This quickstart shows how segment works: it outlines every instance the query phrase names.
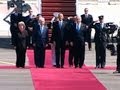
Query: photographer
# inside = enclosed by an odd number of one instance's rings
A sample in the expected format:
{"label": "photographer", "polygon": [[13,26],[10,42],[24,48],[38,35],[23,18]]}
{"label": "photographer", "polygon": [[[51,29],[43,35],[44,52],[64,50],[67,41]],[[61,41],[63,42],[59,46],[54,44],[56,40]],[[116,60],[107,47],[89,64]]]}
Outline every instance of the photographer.
{"label": "photographer", "polygon": [[120,28],[118,29],[117,38],[117,60],[116,65],[117,63],[116,71],[112,73],[120,73]]}
{"label": "photographer", "polygon": [[118,29],[118,25],[117,25],[112,22],[108,22],[107,24],[106,22],[107,32],[106,30],[107,36],[107,49],[110,50],[111,54],[111,56],[117,55],[116,54],[116,50],[114,44],[115,40],[116,42],[116,37],[113,37],[114,32]]}

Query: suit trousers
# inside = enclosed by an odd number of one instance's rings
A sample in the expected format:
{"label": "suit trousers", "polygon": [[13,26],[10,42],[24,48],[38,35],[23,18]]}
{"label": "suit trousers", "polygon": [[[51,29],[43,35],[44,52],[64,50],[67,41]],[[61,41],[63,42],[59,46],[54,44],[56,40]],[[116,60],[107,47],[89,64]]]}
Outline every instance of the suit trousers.
{"label": "suit trousers", "polygon": [[27,49],[23,48],[16,47],[16,60],[17,58],[16,63],[16,67],[24,67],[25,65],[25,60],[26,56],[25,58],[26,54],[25,56],[26,52],[26,50]]}
{"label": "suit trousers", "polygon": [[90,50],[92,48],[91,41],[91,29],[87,29],[86,34],[86,40],[88,44],[88,49]]}
{"label": "suit trousers", "polygon": [[45,48],[43,47],[36,47],[38,46],[34,47],[34,59],[36,67],[44,68],[42,67],[44,67],[45,59]]}
{"label": "suit trousers", "polygon": [[73,65],[74,54],[74,50],[73,46],[69,46],[69,64],[70,66]]}
{"label": "suit trousers", "polygon": [[55,48],[56,58],[56,67],[63,67],[64,66],[64,62],[65,52],[65,44],[63,43],[59,44],[56,44]]}
{"label": "suit trousers", "polygon": [[106,42],[101,42],[97,43],[96,41],[95,45],[96,57],[96,66],[100,66],[101,64],[101,67],[104,67],[106,62]]}
{"label": "suit trousers", "polygon": [[78,41],[74,43],[74,54],[75,58],[74,59],[74,63],[75,67],[78,67],[78,64],[80,68],[83,66],[85,57],[85,42],[82,42]]}

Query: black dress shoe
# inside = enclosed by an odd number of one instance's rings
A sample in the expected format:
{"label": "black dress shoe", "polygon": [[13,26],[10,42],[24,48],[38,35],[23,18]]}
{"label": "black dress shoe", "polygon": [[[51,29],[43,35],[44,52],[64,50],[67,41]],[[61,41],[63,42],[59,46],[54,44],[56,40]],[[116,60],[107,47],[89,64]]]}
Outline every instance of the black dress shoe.
{"label": "black dress shoe", "polygon": [[105,66],[101,66],[101,68],[105,68]]}
{"label": "black dress shoe", "polygon": [[44,66],[39,67],[42,68],[44,68]]}
{"label": "black dress shoe", "polygon": [[98,66],[95,67],[95,69],[100,68],[99,64]]}
{"label": "black dress shoe", "polygon": [[53,65],[53,67],[56,67],[56,65]]}
{"label": "black dress shoe", "polygon": [[25,66],[22,66],[22,68],[25,68]]}
{"label": "black dress shoe", "polygon": [[101,68],[105,68],[105,63],[103,63],[102,65],[101,63]]}
{"label": "black dress shoe", "polygon": [[56,68],[60,68],[60,66],[56,66]]}
{"label": "black dress shoe", "polygon": [[62,65],[61,68],[64,68]]}
{"label": "black dress shoe", "polygon": [[73,67],[73,65],[69,65],[69,67]]}
{"label": "black dress shoe", "polygon": [[20,66],[16,66],[16,68],[20,68]]}
{"label": "black dress shoe", "polygon": [[79,68],[82,68],[82,66],[79,66]]}
{"label": "black dress shoe", "polygon": [[39,68],[37,65],[36,68]]}
{"label": "black dress shoe", "polygon": [[78,68],[78,66],[75,66],[75,68]]}
{"label": "black dress shoe", "polygon": [[120,73],[120,71],[114,71],[113,74]]}
{"label": "black dress shoe", "polygon": [[36,66],[36,68],[44,68],[44,66]]}

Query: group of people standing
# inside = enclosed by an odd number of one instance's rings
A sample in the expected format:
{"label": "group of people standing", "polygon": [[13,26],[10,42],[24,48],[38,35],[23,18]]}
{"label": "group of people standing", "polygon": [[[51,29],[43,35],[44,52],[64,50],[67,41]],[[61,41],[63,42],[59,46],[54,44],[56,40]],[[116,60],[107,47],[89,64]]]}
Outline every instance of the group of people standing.
{"label": "group of people standing", "polygon": [[[35,64],[37,68],[44,68],[45,64],[45,50],[49,43],[51,43],[51,48],[54,53],[53,54],[54,59],[53,61],[53,65],[57,68],[64,68],[64,62],[66,46],[68,46],[69,52],[69,65],[70,67],[74,66],[76,68],[82,68],[85,58],[85,43],[88,42],[88,48],[91,52],[92,48],[91,39],[91,28],[94,28],[95,30],[95,35],[94,39],[95,43],[96,59],[96,68],[104,68],[106,63],[106,46],[107,42],[106,31],[106,25],[104,22],[104,16],[99,16],[98,19],[100,20],[96,21],[93,21],[93,19],[92,15],[88,14],[88,8],[85,8],[84,11],[86,13],[80,16],[75,15],[77,16],[70,17],[65,20],[64,17],[65,16],[61,13],[59,13],[57,17],[54,17],[54,19],[49,26],[47,24],[46,26],[45,19],[42,15],[38,14],[36,16],[32,15],[32,11],[30,9],[29,14],[29,15],[25,17],[18,13],[16,8],[15,11],[15,12],[11,14],[11,27],[10,25],[11,37],[12,45],[14,45],[16,50],[16,67],[20,67],[24,68],[25,66],[25,57],[26,49],[32,47],[34,50],[34,58]],[[52,35],[51,40],[48,39],[49,28],[52,30]]]}
{"label": "group of people standing", "polygon": [[[87,41],[88,43],[88,48],[91,52],[92,48],[91,39],[91,29],[94,28],[95,30],[95,36],[94,40],[95,42],[96,60],[96,68],[103,68],[105,67],[106,59],[106,46],[107,42],[106,31],[106,24],[104,22],[104,16],[102,16],[102,15],[97,18],[100,20],[94,21],[92,15],[88,14],[88,8],[85,8],[84,10],[85,14],[83,14],[80,16],[69,17],[67,21],[64,21],[62,13],[58,14],[58,19],[55,20],[58,20],[52,23],[53,26],[52,31],[53,29],[52,36],[52,42],[55,46],[55,53],[56,59],[55,57],[56,63],[56,67],[59,68],[59,67],[63,68],[64,64],[64,60],[65,54],[66,46],[69,45],[68,50],[69,48],[69,65],[70,67],[74,65],[76,69],[78,66],[79,68],[83,68],[82,67],[84,63],[85,57],[85,45]],[[62,24],[62,29],[61,26],[61,22]],[[102,46],[102,50],[101,48]]]}
{"label": "group of people standing", "polygon": [[40,68],[44,67],[45,51],[45,47],[47,46],[48,42],[48,29],[46,25],[45,24],[45,19],[39,14],[38,13],[35,17],[32,13],[32,10],[29,11],[29,15],[28,16],[24,16],[20,13],[19,13],[17,8],[15,8],[13,13],[12,13],[10,17],[11,23],[10,27],[11,35],[11,43],[14,47],[16,51],[16,67],[19,68],[23,68],[25,67],[25,63],[26,53],[27,48],[34,48],[34,55],[35,63],[36,67],[42,67]]}
{"label": "group of people standing", "polygon": [[82,67],[84,63],[85,55],[85,42],[89,42],[88,47],[90,51],[92,49],[91,44],[91,29],[88,30],[88,27],[93,21],[92,15],[88,14],[88,8],[85,8],[85,14],[81,15],[83,16],[78,16],[68,17],[67,21],[66,19],[65,21],[64,16],[62,13],[60,13],[54,17],[54,21],[52,18],[52,36],[51,40],[52,46],[52,50],[54,53],[53,58],[54,56],[53,65],[54,65],[58,68],[63,68],[64,66],[64,62],[66,46],[68,46],[69,52],[69,65],[70,67],[74,65],[76,69],[77,67],[81,68],[82,68]]}

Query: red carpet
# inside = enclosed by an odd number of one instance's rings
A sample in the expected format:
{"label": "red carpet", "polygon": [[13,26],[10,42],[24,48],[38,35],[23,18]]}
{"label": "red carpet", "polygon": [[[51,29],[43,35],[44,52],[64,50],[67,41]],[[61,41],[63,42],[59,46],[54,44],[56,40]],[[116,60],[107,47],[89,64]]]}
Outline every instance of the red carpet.
{"label": "red carpet", "polygon": [[[62,69],[53,68],[51,62],[51,53],[52,52],[48,51],[46,53],[46,59],[45,68],[41,69],[35,68],[30,68],[31,72],[34,85],[35,89],[36,90],[106,90],[106,89],[95,77],[85,66],[81,69],[77,68],[79,69],[69,68],[67,64],[67,59],[66,57],[65,67],[66,68]],[[33,56],[33,52],[32,50],[28,50],[27,52],[29,60],[30,67],[34,67],[34,63],[33,60],[34,60]],[[68,56],[68,53],[65,55]]]}

